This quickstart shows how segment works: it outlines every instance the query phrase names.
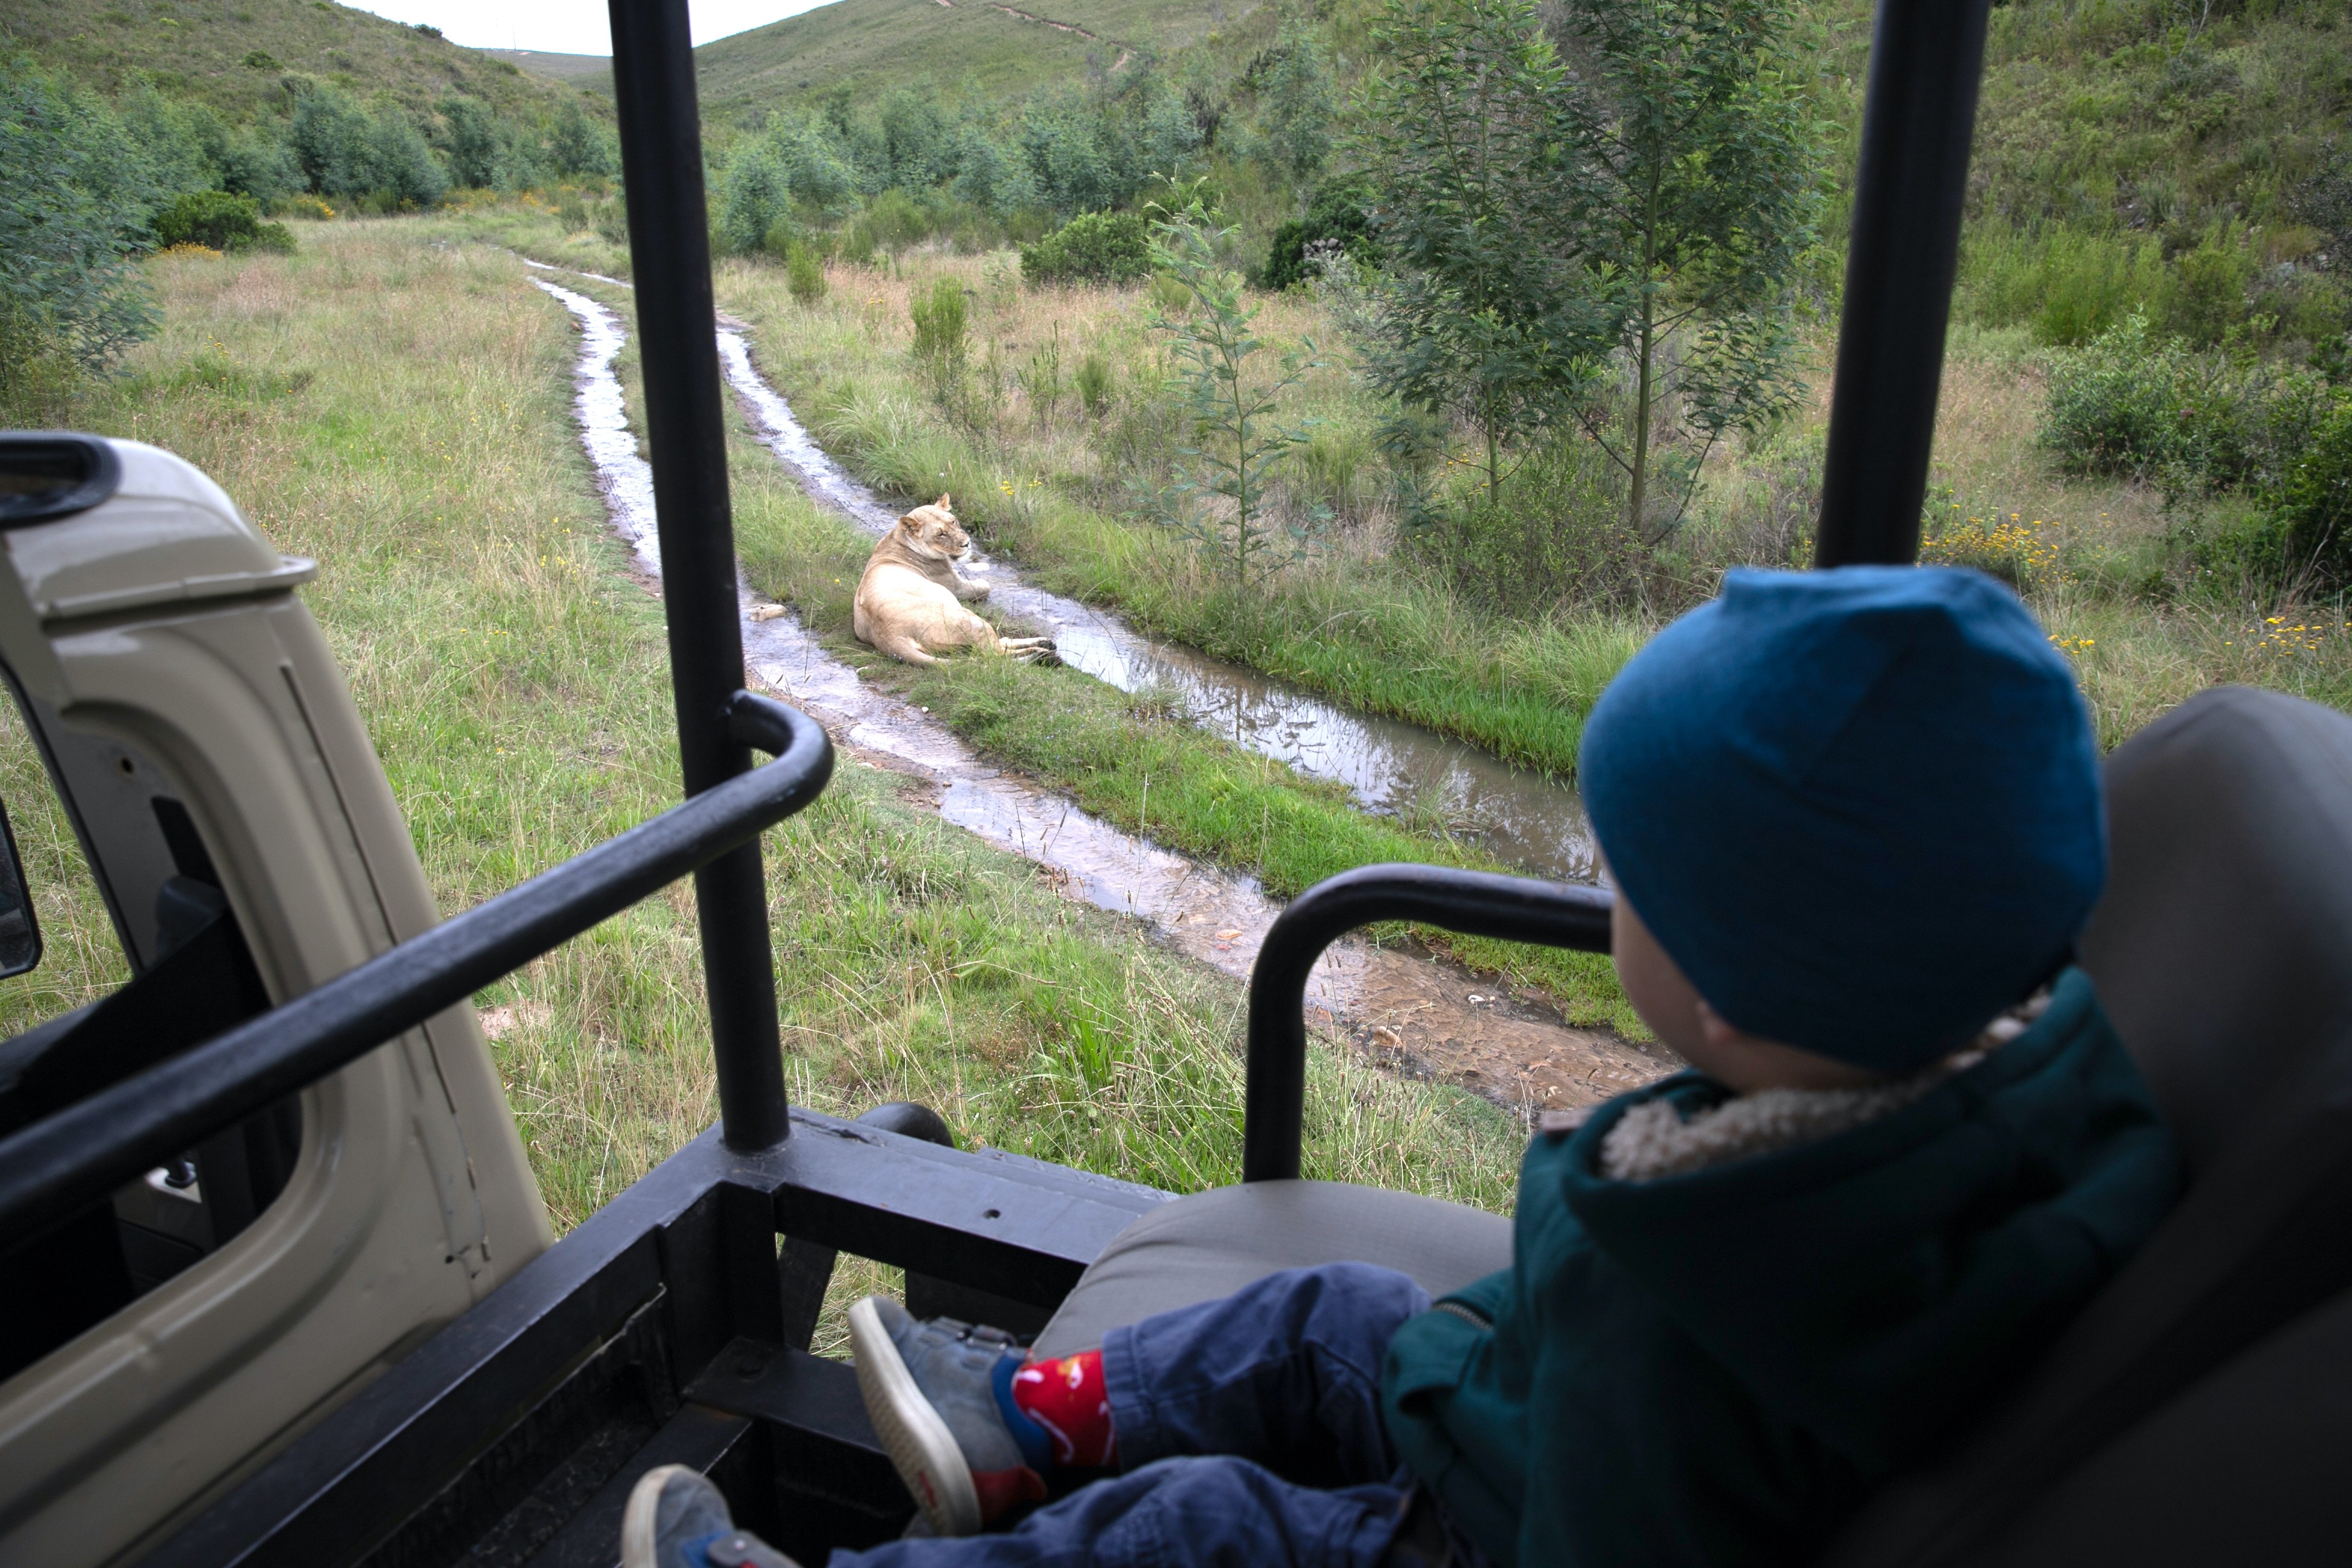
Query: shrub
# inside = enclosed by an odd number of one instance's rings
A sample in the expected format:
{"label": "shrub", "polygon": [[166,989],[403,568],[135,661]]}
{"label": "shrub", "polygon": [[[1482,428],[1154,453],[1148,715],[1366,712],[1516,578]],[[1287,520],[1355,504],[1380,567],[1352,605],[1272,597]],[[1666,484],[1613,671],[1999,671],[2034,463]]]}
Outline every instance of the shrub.
{"label": "shrub", "polygon": [[2169,456],[2174,445],[2174,418],[2185,367],[2179,344],[2168,340],[2151,342],[2145,314],[2134,313],[2125,322],[2098,335],[2085,349],[2053,358],[2040,443],[2057,456],[2060,465],[2075,472],[2147,475]]}
{"label": "shrub", "polygon": [[2352,584],[2352,397],[2338,395],[2318,420],[2308,442],[2280,486],[2268,534],[2275,551],[2274,573],[2283,586],[2297,586],[2299,578],[2314,578],[2334,589]]}
{"label": "shrub", "polygon": [[1274,234],[1265,263],[1255,280],[1261,288],[1277,291],[1307,281],[1312,275],[1308,260],[1310,247],[1319,253],[1330,252],[1376,263],[1381,249],[1369,232],[1367,214],[1373,194],[1369,183],[1359,178],[1329,181],[1318,192],[1304,218],[1282,225]]}
{"label": "shrub", "polygon": [[297,195],[282,198],[271,205],[271,216],[305,220],[332,220],[337,215],[334,207],[318,196],[308,195]]}
{"label": "shrub", "polygon": [[100,369],[152,329],[154,320],[131,259],[144,205],[142,192],[124,178],[132,154],[121,124],[100,102],[14,60],[0,58],[0,311],[11,323],[0,344],[0,379],[35,378],[47,384],[49,372],[38,369],[59,353],[86,369]]}
{"label": "shrub", "polygon": [[2179,338],[2151,339],[2144,316],[2137,314],[2081,349],[2053,359],[2047,410],[2039,439],[2071,470],[2158,478],[2172,491],[2242,488],[2263,494],[2276,492],[2313,437],[2328,406],[2327,383],[2321,372],[2191,350]]}
{"label": "shrub", "polygon": [[562,228],[568,234],[584,233],[591,225],[587,208],[576,194],[566,193],[558,204],[555,215]]}
{"label": "shrub", "polygon": [[1113,374],[1109,365],[1098,351],[1088,351],[1074,373],[1074,388],[1088,417],[1099,418],[1108,407],[1112,395]]}
{"label": "shrub", "polygon": [[2245,294],[2254,271],[2252,260],[2240,247],[2208,240],[2181,257],[2167,279],[2160,303],[2165,329],[2200,347],[2218,343],[2247,317]]}
{"label": "shrub", "polygon": [[894,186],[872,199],[853,225],[847,247],[851,253],[863,256],[879,249],[896,255],[929,237],[933,230],[929,215],[904,190]]}
{"label": "shrub", "polygon": [[1034,285],[1067,282],[1130,283],[1142,280],[1151,270],[1150,236],[1141,217],[1132,214],[1084,213],[1021,251],[1023,277]]}
{"label": "shrub", "polygon": [[627,216],[625,203],[617,199],[600,204],[596,210],[594,224],[595,230],[601,239],[612,246],[625,247],[628,244]]}
{"label": "shrub", "polygon": [[787,248],[788,288],[794,300],[804,306],[812,306],[823,300],[826,292],[827,283],[821,258],[815,248],[805,242],[795,241]]}
{"label": "shrub", "polygon": [[938,278],[928,290],[916,291],[910,298],[909,308],[914,332],[914,351],[919,358],[945,362],[961,357],[967,309],[962,287],[953,277]]}
{"label": "shrub", "polygon": [[1424,507],[1400,535],[1403,553],[1435,568],[1465,600],[1517,617],[1533,619],[1571,605],[1629,601],[1637,595],[1638,542],[1626,529],[1622,482],[1616,471],[1591,442],[1552,439],[1530,449],[1513,478],[1513,490],[1503,505],[1486,502],[1484,487],[1453,503]]}
{"label": "shrub", "polygon": [[251,197],[214,191],[199,191],[182,194],[157,214],[150,225],[160,247],[167,249],[191,246],[224,252],[251,249],[290,254],[295,246],[290,232],[281,224],[261,223],[259,205]]}
{"label": "shrub", "polygon": [[1963,258],[1959,288],[1963,315],[1986,326],[2027,325],[2043,343],[2072,346],[2085,343],[2155,301],[2166,284],[2160,244],[2152,238],[2087,233],[2054,226],[2035,237],[1995,228],[1969,236]]}

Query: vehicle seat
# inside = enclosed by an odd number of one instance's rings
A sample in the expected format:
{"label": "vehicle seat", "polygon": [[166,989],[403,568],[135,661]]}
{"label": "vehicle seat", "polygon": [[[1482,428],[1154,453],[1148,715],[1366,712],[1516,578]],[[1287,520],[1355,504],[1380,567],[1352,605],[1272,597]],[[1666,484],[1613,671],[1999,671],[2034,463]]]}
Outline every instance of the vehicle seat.
{"label": "vehicle seat", "polygon": [[1279,1269],[1344,1261],[1370,1262],[1402,1270],[1435,1298],[1510,1265],[1513,1226],[1498,1215],[1418,1194],[1339,1183],[1280,1180],[1243,1184],[1189,1195],[1160,1206],[1125,1226],[1090,1267],[1034,1342],[1037,1354],[1054,1357],[1100,1344],[1105,1331],[1164,1310],[1223,1296]]}
{"label": "vehicle seat", "polygon": [[[2269,1559],[2257,1546],[2298,1517],[2281,1504],[2318,1463],[2339,1483],[2352,1405],[2345,1351],[2352,1346],[2352,1249],[2343,1243],[2352,1215],[2352,717],[2273,692],[2227,687],[2200,695],[2119,747],[2106,766],[2114,872],[2084,942],[2084,962],[2185,1152],[2190,1184],[2180,1204],[2141,1251],[2057,1342],[2021,1390],[1940,1462],[1885,1491],[1828,1555],[1837,1568],[1958,1563],[2208,1559],[2217,1540],[2237,1559]],[[2301,1518],[2339,1495],[2325,1482],[2306,1485]],[[2249,1503],[2231,1510],[2216,1483],[2231,1477]],[[2203,1519],[2203,1548],[2197,1531],[2156,1524]]]}

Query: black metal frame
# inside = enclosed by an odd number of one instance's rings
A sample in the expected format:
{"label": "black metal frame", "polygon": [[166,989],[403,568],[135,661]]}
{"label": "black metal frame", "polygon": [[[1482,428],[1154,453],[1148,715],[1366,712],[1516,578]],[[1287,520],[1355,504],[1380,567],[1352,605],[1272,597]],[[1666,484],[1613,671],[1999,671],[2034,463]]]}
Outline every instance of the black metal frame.
{"label": "black metal frame", "polygon": [[755,840],[758,833],[814,800],[831,775],[831,742],[814,721],[782,704],[739,690],[727,713],[731,734],[777,753],[777,761],[694,798],[226,1033],[47,1116],[0,1142],[0,1247],[37,1231],[56,1215],[78,1209],[227,1125],[327,1075],[713,858]]}
{"label": "black metal frame", "polygon": [[[813,721],[744,691],[699,134],[685,0],[611,0],[619,118],[686,804],[267,1014],[0,1141],[0,1247],[226,1124],[308,1085],[689,870],[696,875],[722,1124],[674,1156],[151,1551],[149,1563],[176,1564],[441,1562],[471,1545],[478,1562],[611,1563],[626,1483],[646,1464],[680,1459],[726,1478],[741,1520],[807,1559],[887,1536],[910,1506],[877,1450],[845,1367],[804,1353],[835,1248],[908,1268],[912,1289],[1030,1316],[1054,1307],[1113,1235],[1167,1194],[991,1151],[957,1152],[921,1116],[896,1115],[916,1136],[790,1110],[784,1097],[758,831],[812,800],[830,775],[831,748]],[[1910,561],[1916,550],[1989,0],[1879,0],[1817,552],[1819,565]],[[1269,932],[1251,984],[1244,1180],[1297,1175],[1304,1089],[1304,990],[1317,957],[1346,930],[1391,919],[1597,952],[1610,948],[1607,891],[1420,866],[1385,866],[1333,878],[1294,900]],[[779,757],[754,770],[751,747]]]}
{"label": "black metal frame", "polygon": [[1300,1173],[1306,1050],[1305,991],[1316,963],[1331,943],[1351,930],[1382,921],[1407,921],[1452,931],[1600,953],[1610,952],[1612,895],[1605,889],[1414,864],[1381,864],[1341,873],[1314,886],[1292,901],[1272,923],[1253,968],[1249,992],[1243,1180],[1296,1179]]}

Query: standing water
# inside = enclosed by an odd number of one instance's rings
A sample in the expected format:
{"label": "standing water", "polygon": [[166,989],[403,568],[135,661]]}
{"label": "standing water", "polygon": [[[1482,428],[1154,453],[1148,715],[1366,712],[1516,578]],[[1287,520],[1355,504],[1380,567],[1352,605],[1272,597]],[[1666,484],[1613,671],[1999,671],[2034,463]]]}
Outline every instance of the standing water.
{"label": "standing water", "polygon": [[[1355,713],[1248,669],[1139,633],[1115,616],[1034,585],[1004,563],[992,561],[975,547],[963,566],[972,574],[987,574],[992,603],[1052,635],[1066,663],[1126,691],[1154,689],[1174,692],[1195,723],[1312,776],[1339,781],[1370,811],[1391,814],[1410,805],[1434,805],[1444,819],[1507,863],[1557,880],[1591,881],[1596,875],[1590,827],[1575,789],[1564,781],[1511,766],[1476,748],[1405,722]],[[771,449],[802,478],[804,487],[878,536],[896,523],[899,512],[844,469],[813,440],[782,395],[758,373],[740,331],[721,328],[718,340],[725,372]]]}
{"label": "standing water", "polygon": [[[1144,920],[1181,951],[1244,978],[1277,909],[1252,879],[1203,868],[1108,825],[1064,799],[1003,776],[926,712],[865,684],[790,616],[753,621],[757,595],[738,586],[748,673],[817,717],[848,751],[866,762],[928,781],[940,790],[938,810],[950,821],[1051,870],[1073,897]],[[1345,941],[1328,952],[1309,987],[1309,999],[1368,1044],[1506,1102],[1536,1107],[1585,1104],[1660,1075],[1670,1064],[1621,1042],[1572,1029],[1452,968]],[[614,524],[651,576],[661,574],[650,467],[638,453],[613,365],[626,338],[617,315],[595,300],[536,277],[531,282],[566,306],[583,330],[574,408]]]}

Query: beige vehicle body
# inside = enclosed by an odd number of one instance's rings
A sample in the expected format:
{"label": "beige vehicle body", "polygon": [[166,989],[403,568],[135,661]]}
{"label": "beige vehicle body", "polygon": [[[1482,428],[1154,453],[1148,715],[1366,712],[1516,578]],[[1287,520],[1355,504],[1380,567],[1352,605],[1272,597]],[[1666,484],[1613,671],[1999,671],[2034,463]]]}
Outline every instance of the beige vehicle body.
{"label": "beige vehicle body", "polygon": [[[545,1249],[551,1229],[473,1011],[461,1005],[299,1094],[299,1146],[285,1185],[248,1226],[214,1246],[200,1205],[150,1178],[116,1196],[122,1224],[172,1232],[203,1257],[0,1384],[0,1563],[69,1568],[123,1559],[299,1436],[307,1423]],[[118,441],[121,487],[97,509],[0,534],[0,649],[25,714],[58,774],[136,972],[154,960],[157,892],[173,867],[156,802],[177,800],[194,822],[273,1004],[298,994],[436,922],[436,908],[405,826],[321,632],[294,592],[316,567],[278,554],[215,484],[176,456]]]}

